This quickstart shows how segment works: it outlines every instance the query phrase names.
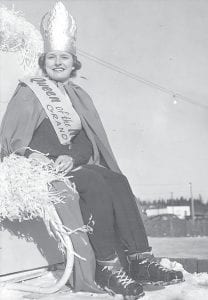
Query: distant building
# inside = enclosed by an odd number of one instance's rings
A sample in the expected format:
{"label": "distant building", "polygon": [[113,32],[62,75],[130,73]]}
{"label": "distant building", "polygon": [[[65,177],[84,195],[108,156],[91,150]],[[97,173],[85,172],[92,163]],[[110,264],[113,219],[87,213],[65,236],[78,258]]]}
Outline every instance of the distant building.
{"label": "distant building", "polygon": [[153,216],[165,214],[173,214],[177,216],[177,217],[181,219],[185,219],[186,217],[191,215],[191,213],[190,206],[184,206],[170,205],[172,206],[167,205],[166,207],[159,208],[151,207],[147,209],[146,208],[146,213],[148,217]]}

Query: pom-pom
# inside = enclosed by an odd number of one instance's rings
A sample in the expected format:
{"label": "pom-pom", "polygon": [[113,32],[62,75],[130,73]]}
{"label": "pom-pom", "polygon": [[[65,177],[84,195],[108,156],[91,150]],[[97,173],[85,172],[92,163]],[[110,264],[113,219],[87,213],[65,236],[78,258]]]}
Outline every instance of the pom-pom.
{"label": "pom-pom", "polygon": [[0,221],[7,218],[12,221],[12,220],[16,219],[20,221],[22,220],[33,219],[39,217],[47,220],[46,214],[49,214],[51,205],[65,201],[64,200],[63,195],[58,193],[52,188],[51,183],[54,180],[60,180],[65,182],[72,192],[72,199],[76,192],[75,187],[69,180],[60,173],[58,173],[48,164],[32,160],[12,153],[9,157],[5,157],[3,161],[0,164],[0,181],[1,185],[0,194]]}
{"label": "pom-pom", "polygon": [[11,10],[7,9],[3,4],[0,8],[0,51],[7,52],[20,52],[21,62],[24,68],[27,73],[31,74],[36,71],[38,66],[37,61],[39,54],[43,52],[43,41],[40,32],[18,12],[13,9]]}

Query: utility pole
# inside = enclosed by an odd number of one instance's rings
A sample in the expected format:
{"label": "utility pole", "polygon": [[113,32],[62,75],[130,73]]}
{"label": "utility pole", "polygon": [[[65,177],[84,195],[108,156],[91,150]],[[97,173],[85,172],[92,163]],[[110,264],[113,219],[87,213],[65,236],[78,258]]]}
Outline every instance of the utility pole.
{"label": "utility pole", "polygon": [[170,203],[172,207],[171,210],[172,208],[172,214],[174,214],[174,209],[173,196],[173,192],[171,192],[171,199]]}
{"label": "utility pole", "polygon": [[191,205],[191,214],[193,222],[195,221],[195,215],[194,202],[192,188],[192,182],[189,182],[190,190]]}

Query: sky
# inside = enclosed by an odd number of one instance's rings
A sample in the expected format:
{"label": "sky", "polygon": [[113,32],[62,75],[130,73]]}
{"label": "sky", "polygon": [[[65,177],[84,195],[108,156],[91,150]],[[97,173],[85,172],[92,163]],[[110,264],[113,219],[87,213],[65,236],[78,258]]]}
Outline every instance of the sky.
{"label": "sky", "polygon": [[[103,121],[112,147],[119,164],[123,172],[128,178],[134,192],[141,200],[166,199],[173,197],[190,197],[190,182],[192,186],[193,196],[197,198],[200,193],[204,200],[208,202],[208,90],[207,86],[208,70],[208,1],[203,0],[67,0],[63,2],[74,17],[78,26],[77,40],[78,58],[82,63],[82,67],[75,81],[84,88],[91,96]],[[22,12],[27,20],[39,29],[41,18],[55,2],[54,0],[38,0],[34,1],[24,0],[0,0],[10,9],[14,4],[14,9]],[[13,62],[7,61],[9,69]],[[91,59],[97,57],[97,61]]]}

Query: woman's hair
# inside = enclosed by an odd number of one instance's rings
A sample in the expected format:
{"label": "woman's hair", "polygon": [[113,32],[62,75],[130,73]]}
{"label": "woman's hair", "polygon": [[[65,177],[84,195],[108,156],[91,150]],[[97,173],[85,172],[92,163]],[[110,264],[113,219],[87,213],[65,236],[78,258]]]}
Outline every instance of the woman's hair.
{"label": "woman's hair", "polygon": [[[72,54],[73,62],[73,67],[72,71],[70,75],[71,79],[72,77],[76,77],[77,73],[77,70],[81,69],[81,63],[77,58],[77,56],[73,55]],[[45,63],[46,53],[42,53],[44,54],[41,54],[38,60],[38,63],[40,67],[44,74],[47,74],[45,67]]]}

